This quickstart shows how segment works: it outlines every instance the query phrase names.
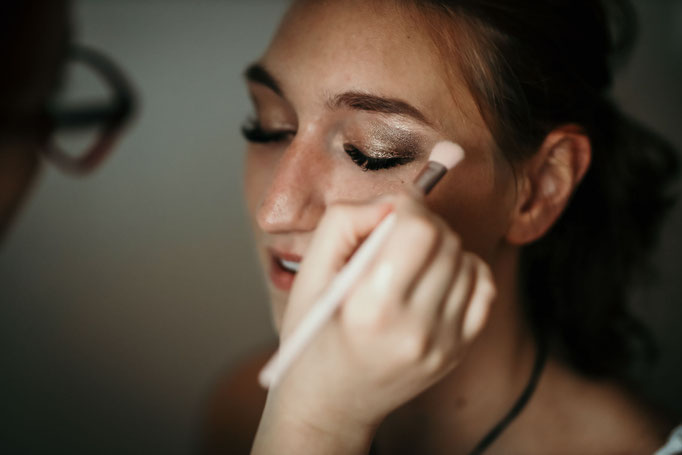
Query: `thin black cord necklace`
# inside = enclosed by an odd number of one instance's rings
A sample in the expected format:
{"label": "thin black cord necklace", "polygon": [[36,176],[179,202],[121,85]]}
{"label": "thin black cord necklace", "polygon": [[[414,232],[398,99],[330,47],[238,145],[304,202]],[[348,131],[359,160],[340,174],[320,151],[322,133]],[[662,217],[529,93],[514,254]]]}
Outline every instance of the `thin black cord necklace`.
{"label": "thin black cord necklace", "polygon": [[[537,351],[532,372],[528,382],[521,394],[505,416],[496,424],[489,431],[480,441],[470,453],[470,455],[481,455],[500,435],[519,414],[524,408],[535,390],[547,359],[547,348],[543,337],[539,337]],[[374,455],[378,454],[376,445],[372,444],[369,454]]]}
{"label": "thin black cord necklace", "polygon": [[480,455],[492,444],[524,408],[535,390],[545,364],[547,356],[547,349],[543,338],[539,338],[536,356],[532,372],[528,382],[521,394],[505,416],[485,435],[470,453],[470,455]]}

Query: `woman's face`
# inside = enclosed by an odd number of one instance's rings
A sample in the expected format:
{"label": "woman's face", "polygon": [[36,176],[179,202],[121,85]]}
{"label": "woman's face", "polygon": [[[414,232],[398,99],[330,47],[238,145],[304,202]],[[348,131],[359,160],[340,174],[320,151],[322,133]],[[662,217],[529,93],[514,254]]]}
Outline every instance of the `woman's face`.
{"label": "woman's face", "polygon": [[267,277],[275,322],[279,328],[294,274],[290,270],[304,257],[312,235],[327,207],[336,201],[365,200],[394,191],[411,182],[427,161],[431,146],[445,138],[460,144],[466,152],[465,160],[444,178],[426,200],[430,208],[443,217],[461,237],[465,247],[492,263],[507,230],[515,195],[514,180],[508,164],[495,149],[490,134],[463,82],[448,78],[434,46],[418,21],[410,22],[409,16],[392,1],[299,1],[291,8],[263,58],[247,71],[248,87],[254,103],[255,117],[246,127],[248,146],[245,175],[245,192],[258,250]]}

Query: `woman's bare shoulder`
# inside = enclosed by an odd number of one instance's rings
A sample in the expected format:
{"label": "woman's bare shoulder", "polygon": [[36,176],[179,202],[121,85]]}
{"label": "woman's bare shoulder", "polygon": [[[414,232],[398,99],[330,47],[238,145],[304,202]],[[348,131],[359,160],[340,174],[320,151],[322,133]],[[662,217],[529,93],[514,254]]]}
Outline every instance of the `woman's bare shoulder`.
{"label": "woman's bare shoulder", "polygon": [[593,399],[596,406],[590,420],[593,428],[600,428],[606,439],[614,443],[614,452],[640,454],[645,454],[653,453],[664,445],[667,437],[674,424],[666,415],[633,391],[618,385],[610,384],[604,384],[597,387],[594,392]]}
{"label": "woman's bare shoulder", "polygon": [[220,377],[209,396],[202,433],[202,453],[207,454],[219,453],[248,454],[257,429],[266,397],[266,391],[259,386],[257,379],[260,370],[275,350],[274,346],[257,350],[245,357]]}
{"label": "woman's bare shoulder", "polygon": [[588,379],[569,373],[563,368],[555,366],[548,373],[556,379],[549,396],[543,397],[545,404],[542,416],[545,422],[551,422],[553,428],[561,428],[559,432],[553,431],[546,442],[557,443],[550,446],[579,447],[581,453],[651,454],[663,446],[674,424],[670,417],[641,397],[634,391],[611,381]]}

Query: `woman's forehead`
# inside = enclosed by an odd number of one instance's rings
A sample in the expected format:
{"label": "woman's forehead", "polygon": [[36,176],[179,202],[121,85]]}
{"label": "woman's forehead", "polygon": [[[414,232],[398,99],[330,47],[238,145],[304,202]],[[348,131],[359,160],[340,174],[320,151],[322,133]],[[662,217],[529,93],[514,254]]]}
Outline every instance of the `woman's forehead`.
{"label": "woman's forehead", "polygon": [[266,55],[268,60],[283,60],[292,65],[306,65],[306,70],[315,70],[316,74],[343,74],[346,79],[355,74],[357,81],[361,76],[390,74],[391,78],[383,82],[390,84],[392,80],[407,81],[416,77],[422,68],[432,68],[436,63],[434,54],[424,35],[418,30],[409,30],[396,9],[380,10],[370,2],[356,6],[356,1],[343,1],[336,2],[324,2],[305,8],[296,3],[285,17]]}
{"label": "woman's forehead", "polygon": [[404,100],[418,108],[437,123],[447,123],[442,120],[458,115],[477,116],[477,108],[463,82],[455,87],[423,22],[408,15],[408,11],[393,1],[371,1],[337,0],[332,2],[300,1],[295,3],[285,17],[262,61],[281,85],[282,91],[291,99],[319,102],[349,90]]}

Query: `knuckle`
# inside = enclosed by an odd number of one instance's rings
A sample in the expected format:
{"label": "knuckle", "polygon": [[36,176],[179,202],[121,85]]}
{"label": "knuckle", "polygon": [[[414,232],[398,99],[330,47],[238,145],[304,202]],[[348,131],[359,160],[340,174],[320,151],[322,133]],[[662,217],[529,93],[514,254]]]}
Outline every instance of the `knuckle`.
{"label": "knuckle", "polygon": [[393,317],[388,299],[378,299],[370,305],[360,304],[362,305],[349,305],[346,312],[346,318],[347,324],[351,327],[352,331],[359,331],[363,333],[379,333],[385,330],[391,324]]}
{"label": "knuckle", "polygon": [[425,365],[426,372],[429,374],[436,374],[440,372],[447,366],[448,362],[448,358],[446,352],[442,349],[436,349],[428,355]]}
{"label": "knuckle", "polygon": [[484,299],[488,301],[493,300],[497,294],[495,283],[492,272],[488,264],[480,258],[476,258],[477,272],[477,278],[479,282],[480,291]]}
{"label": "knuckle", "polygon": [[494,300],[497,296],[497,289],[492,279],[485,279],[482,284],[482,292],[484,300],[489,302]]}
{"label": "knuckle", "polygon": [[476,257],[473,253],[467,252],[465,252],[462,257],[463,265],[465,265],[468,270],[467,271],[468,273],[473,275],[476,272],[477,268],[477,264]]}
{"label": "knuckle", "polygon": [[450,236],[454,245],[455,250],[460,250],[462,247],[462,240],[459,234],[453,231],[450,231]]}
{"label": "knuckle", "polygon": [[455,255],[461,248],[461,239],[457,234],[453,232],[448,232],[445,236],[443,240],[443,248],[446,253],[450,255]]}
{"label": "knuckle", "polygon": [[423,195],[420,195],[418,191],[408,186],[403,188],[395,194],[395,204],[398,209],[402,211],[418,212],[424,210],[424,209],[419,201],[423,199]]}
{"label": "knuckle", "polygon": [[395,194],[395,198],[398,203],[402,205],[404,204],[411,205],[414,203],[414,197],[412,192],[409,187],[403,187]]}
{"label": "knuckle", "polygon": [[419,332],[415,332],[404,336],[402,340],[400,350],[401,358],[407,363],[411,363],[418,362],[424,358],[428,352],[431,343],[429,337],[424,334]]}
{"label": "knuckle", "polygon": [[472,263],[473,264],[475,259],[475,255],[469,251],[465,251],[463,254],[463,258],[468,262]]}
{"label": "knuckle", "polygon": [[411,238],[422,239],[425,241],[432,242],[436,240],[439,235],[439,231],[437,226],[424,216],[412,216],[404,221],[404,228],[406,232]]}
{"label": "knuckle", "polygon": [[400,201],[399,196],[392,192],[386,193],[380,195],[373,199],[373,202],[377,204],[389,204],[396,207],[398,206]]}
{"label": "knuckle", "polygon": [[384,315],[393,314],[396,303],[397,298],[391,292],[387,292],[380,296],[378,296],[371,301],[370,305],[374,307],[377,313]]}
{"label": "knuckle", "polygon": [[480,274],[490,275],[490,269],[487,263],[477,255],[473,253],[471,253],[473,261],[474,261],[476,265],[479,269]]}

